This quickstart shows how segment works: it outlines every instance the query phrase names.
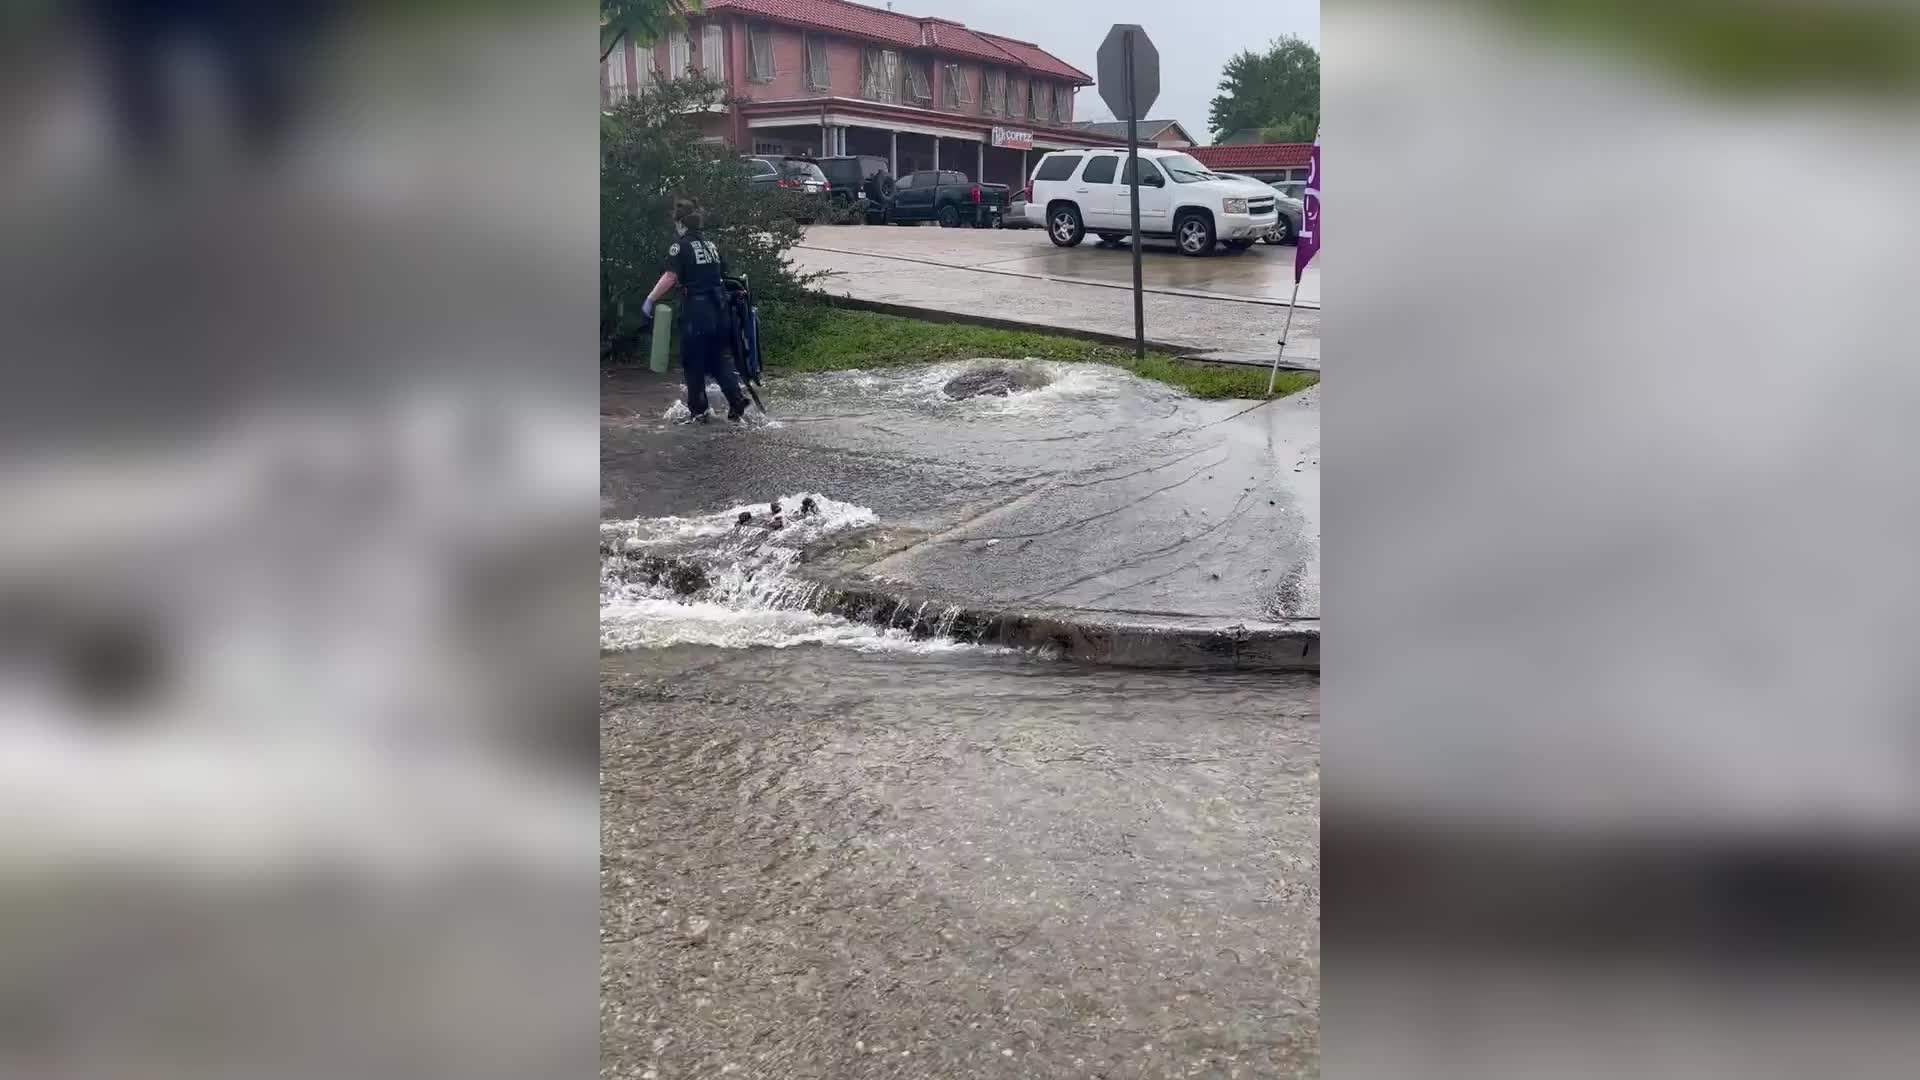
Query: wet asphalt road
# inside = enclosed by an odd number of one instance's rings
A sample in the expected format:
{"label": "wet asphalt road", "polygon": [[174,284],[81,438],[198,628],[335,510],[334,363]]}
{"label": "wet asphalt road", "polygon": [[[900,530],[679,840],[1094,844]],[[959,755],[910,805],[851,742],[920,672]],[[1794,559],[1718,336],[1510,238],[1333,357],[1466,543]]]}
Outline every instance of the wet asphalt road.
{"label": "wet asphalt road", "polygon": [[968,650],[922,655],[815,648],[736,651],[683,647],[614,655],[603,660],[603,1076],[666,1077],[1263,1077],[1311,1075],[1317,1070],[1318,694],[1314,678],[1123,672]]}

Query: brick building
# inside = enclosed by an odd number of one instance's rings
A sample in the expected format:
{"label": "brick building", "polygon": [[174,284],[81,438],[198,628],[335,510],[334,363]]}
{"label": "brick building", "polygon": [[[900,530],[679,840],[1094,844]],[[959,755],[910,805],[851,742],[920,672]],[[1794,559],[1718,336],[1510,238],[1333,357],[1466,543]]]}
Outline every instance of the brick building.
{"label": "brick building", "polygon": [[917,169],[958,169],[973,178],[1020,187],[1028,174],[1029,152],[1116,144],[1113,138],[1073,125],[1074,100],[1079,89],[1093,85],[1090,76],[1033,44],[969,28],[952,20],[910,16],[840,0],[706,0],[703,13],[650,47],[620,36],[602,61],[602,102],[614,102],[660,81],[700,71],[725,81],[740,104],[715,113],[707,122],[708,136],[746,153],[869,154],[888,158],[896,175]]}

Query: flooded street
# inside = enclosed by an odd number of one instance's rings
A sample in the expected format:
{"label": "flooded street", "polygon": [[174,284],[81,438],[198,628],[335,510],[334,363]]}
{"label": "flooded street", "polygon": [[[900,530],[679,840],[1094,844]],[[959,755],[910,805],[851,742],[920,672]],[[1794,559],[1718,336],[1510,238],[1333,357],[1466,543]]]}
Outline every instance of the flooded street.
{"label": "flooded street", "polygon": [[1197,400],[1114,368],[1021,361],[981,361],[770,380],[771,417],[743,427],[679,424],[673,383],[639,377],[612,386],[603,399],[601,563],[602,1056],[610,1075],[641,1077],[1263,1077],[1312,1075],[1318,1061],[1318,686],[1316,674],[1120,667],[1071,660],[1049,645],[1011,648],[968,627],[944,600],[836,608],[817,576],[820,551],[886,541],[888,575],[864,579],[880,594],[923,576],[945,597],[1034,604],[1058,591],[1079,619],[1108,619],[1103,594],[1175,619],[1258,620],[1286,566],[1317,566],[1317,466],[1290,432],[1318,428],[1311,402],[1258,406]]}
{"label": "flooded street", "polygon": [[1317,1045],[1318,772],[1317,685],[1313,676],[1253,676],[1107,670],[970,648],[874,652],[832,647],[729,649],[687,646],[617,654],[603,660],[603,1033],[605,1058],[621,1076],[938,1077],[1273,1077],[1307,1073]]}

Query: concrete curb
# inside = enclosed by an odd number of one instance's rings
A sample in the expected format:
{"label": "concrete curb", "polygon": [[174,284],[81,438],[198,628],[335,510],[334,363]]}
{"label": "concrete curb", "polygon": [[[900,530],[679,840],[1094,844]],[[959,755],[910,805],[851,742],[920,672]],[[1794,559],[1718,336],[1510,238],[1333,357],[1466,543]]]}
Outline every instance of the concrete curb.
{"label": "concrete curb", "polygon": [[[918,640],[943,637],[972,644],[1027,650],[1048,650],[1064,658],[1122,667],[1250,671],[1319,671],[1318,620],[1255,626],[1186,625],[1172,619],[1155,622],[1118,620],[1105,613],[1063,609],[1030,609],[970,602],[928,590],[855,576],[845,568],[827,569],[852,548],[847,540],[831,540],[806,551],[793,574],[808,587],[800,607],[867,625],[899,630]],[[674,555],[630,555],[633,571],[684,596],[696,596],[710,586],[709,570],[699,559]],[[619,553],[602,547],[602,558]]]}
{"label": "concrete curb", "polygon": [[[1133,346],[1134,337],[1001,318],[816,292],[816,296],[828,305],[938,323],[968,325],[1019,332],[1031,332],[1126,347]],[[1203,355],[1209,350],[1149,339],[1145,344],[1149,350],[1170,354],[1184,361],[1221,365],[1271,367],[1271,362],[1254,363],[1230,358],[1216,358]],[[1318,373],[1320,367],[1283,362],[1280,369]]]}
{"label": "concrete curb", "polygon": [[1053,651],[1065,658],[1123,667],[1280,672],[1320,670],[1319,631],[1298,626],[1247,627],[1201,627],[1116,621],[1096,612],[1031,610],[956,603],[923,590],[868,581],[858,581],[802,571],[801,576],[820,587],[813,609],[871,625],[903,630],[917,639],[944,636],[978,645]]}

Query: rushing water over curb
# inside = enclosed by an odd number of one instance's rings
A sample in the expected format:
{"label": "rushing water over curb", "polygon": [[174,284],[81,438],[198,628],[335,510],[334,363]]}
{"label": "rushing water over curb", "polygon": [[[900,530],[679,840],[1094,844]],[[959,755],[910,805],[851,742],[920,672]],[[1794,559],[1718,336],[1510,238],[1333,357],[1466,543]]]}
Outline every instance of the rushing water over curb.
{"label": "rushing water over curb", "polygon": [[[871,510],[810,493],[795,493],[770,504],[742,505],[710,515],[607,522],[601,524],[601,648],[609,651],[693,644],[738,648],[831,644],[869,650],[938,651],[964,647],[950,637],[957,609],[934,614],[897,610],[880,625],[824,611],[828,590],[793,573],[806,547],[834,535],[876,523]],[[772,505],[781,506],[784,528],[770,528]],[[810,515],[800,512],[807,499],[817,508]]]}

